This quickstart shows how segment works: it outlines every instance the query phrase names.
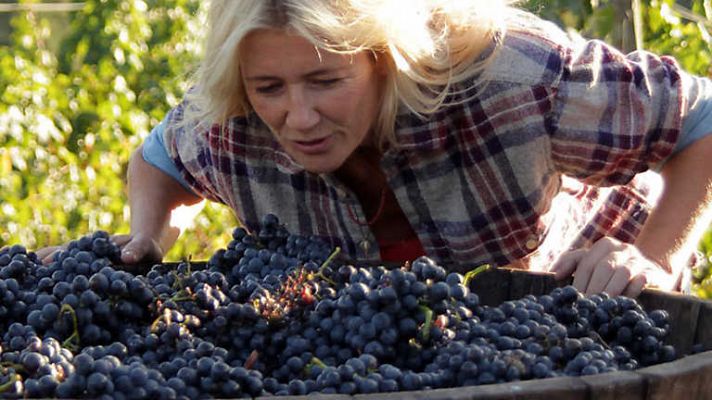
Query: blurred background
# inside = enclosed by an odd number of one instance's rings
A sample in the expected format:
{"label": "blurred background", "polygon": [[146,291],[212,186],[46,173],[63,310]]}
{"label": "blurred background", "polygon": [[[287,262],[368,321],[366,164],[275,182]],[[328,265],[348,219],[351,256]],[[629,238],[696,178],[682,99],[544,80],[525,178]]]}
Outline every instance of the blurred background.
{"label": "blurred background", "polygon": [[[47,1],[0,0],[0,228],[0,246],[20,243],[32,249],[65,242],[97,230],[119,233],[129,232],[125,182],[126,169],[129,156],[167,112],[180,101],[199,58],[206,0],[119,0]],[[522,6],[584,37],[602,39],[626,51],[641,49],[676,57],[686,70],[699,75],[711,76],[712,0],[531,0],[523,2]],[[165,259],[170,261],[207,259],[214,251],[225,246],[237,222],[228,209],[209,202]],[[712,298],[709,260],[712,253],[712,229],[700,243],[700,251],[706,255],[705,263],[694,274],[695,292],[699,297]]]}

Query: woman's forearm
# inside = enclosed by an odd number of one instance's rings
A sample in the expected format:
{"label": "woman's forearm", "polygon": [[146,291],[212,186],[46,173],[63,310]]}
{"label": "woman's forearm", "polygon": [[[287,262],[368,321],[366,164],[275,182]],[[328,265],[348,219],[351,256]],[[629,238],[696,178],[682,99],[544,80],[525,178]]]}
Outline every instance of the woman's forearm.
{"label": "woman's forearm", "polygon": [[161,249],[165,252],[171,247],[180,233],[179,228],[169,226],[170,219],[172,211],[179,206],[198,203],[201,198],[189,192],[174,179],[145,161],[142,155],[142,147],[139,147],[133,154],[130,160],[128,170],[128,181],[129,201],[131,213],[130,222],[132,236],[145,236],[153,239],[160,244]]}
{"label": "woman's forearm", "polygon": [[635,243],[639,250],[648,258],[656,262],[668,270],[674,279],[678,277],[684,266],[688,263],[690,255],[695,249],[710,221],[711,213],[710,200],[712,200],[712,134],[699,140],[667,161],[661,171],[665,186],[661,198],[646,222]]}

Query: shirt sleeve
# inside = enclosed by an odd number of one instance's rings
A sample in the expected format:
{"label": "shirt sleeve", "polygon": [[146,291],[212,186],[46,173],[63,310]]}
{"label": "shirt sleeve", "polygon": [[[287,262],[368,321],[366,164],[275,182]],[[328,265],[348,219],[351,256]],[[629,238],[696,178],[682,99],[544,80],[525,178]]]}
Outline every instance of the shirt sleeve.
{"label": "shirt sleeve", "polygon": [[626,184],[637,174],[650,169],[658,169],[671,154],[679,140],[682,124],[691,106],[697,103],[700,88],[698,80],[681,70],[675,60],[669,57],[660,57],[647,52],[636,52],[625,55],[603,42],[594,40],[563,50],[561,80],[555,88],[554,102],[550,120],[551,156],[556,170],[590,184],[603,186]]}
{"label": "shirt sleeve", "polygon": [[211,147],[211,140],[215,143],[221,140],[220,130],[213,132],[212,126],[208,126],[199,122],[187,123],[185,113],[195,107],[187,97],[183,101],[169,112],[164,119],[164,127],[161,137],[167,155],[178,172],[178,176],[182,177],[185,184],[197,195],[208,200],[224,204],[232,204],[225,200],[229,198],[228,188],[231,186],[220,180],[219,168],[215,167],[224,159],[216,156]]}
{"label": "shirt sleeve", "polygon": [[164,120],[154,128],[144,142],[143,147],[142,155],[145,161],[168,175],[177,181],[187,190],[194,193],[176,167],[173,161],[169,156],[166,149],[163,137],[166,121]]}
{"label": "shirt sleeve", "polygon": [[684,120],[680,139],[675,147],[672,155],[686,148],[696,141],[712,133],[712,80],[705,78],[698,77],[693,79],[695,79],[698,86],[700,95],[697,102],[691,106],[688,114]]}

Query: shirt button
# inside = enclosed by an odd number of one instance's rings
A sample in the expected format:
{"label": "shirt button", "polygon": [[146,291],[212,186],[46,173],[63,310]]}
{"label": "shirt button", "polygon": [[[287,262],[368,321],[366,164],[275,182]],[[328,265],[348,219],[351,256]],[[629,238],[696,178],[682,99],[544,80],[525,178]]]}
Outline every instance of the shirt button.
{"label": "shirt button", "polygon": [[370,243],[368,240],[364,240],[360,242],[359,245],[366,254],[368,254],[370,247]]}
{"label": "shirt button", "polygon": [[341,199],[343,199],[347,197],[346,191],[340,188],[337,188],[336,191],[337,197]]}
{"label": "shirt button", "polygon": [[537,239],[532,237],[525,243],[526,248],[530,250],[533,250],[537,248],[539,243]]}

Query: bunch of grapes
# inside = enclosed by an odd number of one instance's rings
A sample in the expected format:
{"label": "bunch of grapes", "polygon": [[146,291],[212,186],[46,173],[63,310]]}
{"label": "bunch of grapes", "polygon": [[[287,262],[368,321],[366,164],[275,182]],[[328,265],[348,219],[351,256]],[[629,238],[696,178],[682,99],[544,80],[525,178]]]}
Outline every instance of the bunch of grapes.
{"label": "bunch of grapes", "polygon": [[555,289],[550,293],[505,302],[495,307],[482,305],[469,284],[477,272],[464,275],[449,272],[428,258],[422,257],[395,269],[340,262],[337,251],[318,238],[293,235],[272,215],[266,215],[255,234],[237,227],[227,248],[218,250],[207,263],[156,264],[144,274],[135,274],[119,269],[119,248],[104,231],[75,240],[48,265],[41,265],[35,254],[18,245],[0,250],[0,327],[3,331],[0,353],[0,396],[25,397],[167,399],[230,398],[321,393],[364,394],[465,386],[564,376],[576,376],[631,369],[676,359],[675,349],[664,343],[671,327],[666,311],[645,312],[634,299],[603,294],[585,297],[570,286]]}
{"label": "bunch of grapes", "polygon": [[74,370],[72,363],[73,355],[68,349],[62,347],[58,341],[52,338],[40,339],[31,327],[22,325],[18,323],[13,323],[3,337],[4,342],[9,343],[9,347],[0,355],[0,361],[5,375],[12,376],[19,381],[14,387],[22,386],[27,397],[50,397],[55,394],[55,390],[59,383],[72,374]]}

